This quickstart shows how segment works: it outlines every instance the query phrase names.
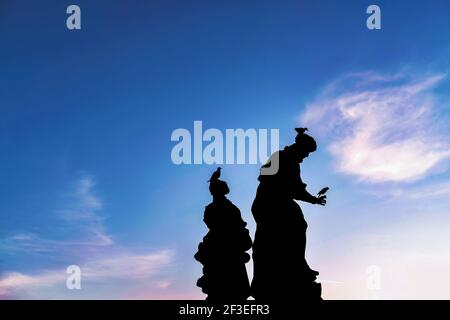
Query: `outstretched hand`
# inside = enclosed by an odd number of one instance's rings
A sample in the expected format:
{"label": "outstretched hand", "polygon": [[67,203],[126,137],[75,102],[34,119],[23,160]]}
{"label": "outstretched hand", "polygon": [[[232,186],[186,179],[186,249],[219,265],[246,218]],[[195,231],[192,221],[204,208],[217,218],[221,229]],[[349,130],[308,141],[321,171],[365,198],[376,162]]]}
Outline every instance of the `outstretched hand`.
{"label": "outstretched hand", "polygon": [[326,203],[326,195],[321,195],[317,197],[316,198],[317,204],[322,205],[324,206]]}

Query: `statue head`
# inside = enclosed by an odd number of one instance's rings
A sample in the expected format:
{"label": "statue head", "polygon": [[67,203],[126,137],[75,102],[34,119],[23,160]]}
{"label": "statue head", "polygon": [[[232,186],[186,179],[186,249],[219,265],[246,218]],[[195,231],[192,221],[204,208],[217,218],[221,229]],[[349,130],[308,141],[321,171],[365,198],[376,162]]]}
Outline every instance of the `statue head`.
{"label": "statue head", "polygon": [[213,197],[224,197],[230,191],[226,182],[219,179],[218,179],[210,182],[209,189],[210,192]]}
{"label": "statue head", "polygon": [[314,152],[317,148],[317,144],[315,140],[309,135],[305,133],[308,129],[306,128],[295,128],[297,135],[295,139],[295,143],[293,146],[299,163],[301,163],[304,159],[308,157],[310,153]]}

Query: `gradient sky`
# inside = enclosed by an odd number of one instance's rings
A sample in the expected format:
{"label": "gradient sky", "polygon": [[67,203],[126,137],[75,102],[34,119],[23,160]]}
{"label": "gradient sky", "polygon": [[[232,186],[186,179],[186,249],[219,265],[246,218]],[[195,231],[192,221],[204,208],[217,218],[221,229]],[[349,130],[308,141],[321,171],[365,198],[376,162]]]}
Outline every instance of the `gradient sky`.
{"label": "gradient sky", "polygon": [[[311,267],[319,271],[325,299],[414,299],[450,298],[450,199],[450,127],[449,81],[450,59],[450,2],[445,0],[415,1],[277,1],[41,1],[0,0],[0,298],[62,299],[204,299],[195,282],[201,274],[201,265],[192,258],[206,230],[202,220],[204,206],[211,201],[206,182],[216,165],[174,165],[171,160],[171,132],[179,127],[193,131],[193,121],[202,120],[204,128],[280,129],[280,146],[293,142],[295,126],[306,125],[320,146],[302,165],[302,176],[312,194],[325,185],[330,186],[327,207],[301,206],[309,224],[307,258]],[[257,187],[258,165],[223,165],[223,177],[232,189],[229,197],[240,209],[253,235],[255,227],[250,208]],[[382,30],[369,31],[366,27],[366,6],[376,3],[382,8]],[[82,30],[70,31],[66,29],[66,7],[77,3],[82,9]],[[71,264],[82,268],[82,290],[66,290],[66,269]],[[381,272],[379,290],[368,286],[373,266]]]}

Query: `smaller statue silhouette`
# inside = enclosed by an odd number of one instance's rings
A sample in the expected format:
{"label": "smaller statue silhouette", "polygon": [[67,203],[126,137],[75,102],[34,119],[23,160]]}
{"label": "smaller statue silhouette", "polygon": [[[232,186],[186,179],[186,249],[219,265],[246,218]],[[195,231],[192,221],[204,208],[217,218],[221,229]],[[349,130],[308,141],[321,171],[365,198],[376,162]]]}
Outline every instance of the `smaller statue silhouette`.
{"label": "smaller statue silhouette", "polygon": [[238,301],[247,300],[250,295],[250,285],[245,265],[250,260],[250,256],[246,251],[250,249],[252,244],[248,229],[246,227],[247,223],[242,219],[240,211],[226,196],[230,191],[226,182],[219,179],[220,175],[220,170],[218,169],[211,178],[209,188],[210,192],[213,197],[213,201],[206,206],[204,213],[204,221],[209,229],[209,231],[198,246],[198,252],[193,257],[203,265],[203,276],[197,280],[197,284],[207,296],[206,300],[211,301]]}

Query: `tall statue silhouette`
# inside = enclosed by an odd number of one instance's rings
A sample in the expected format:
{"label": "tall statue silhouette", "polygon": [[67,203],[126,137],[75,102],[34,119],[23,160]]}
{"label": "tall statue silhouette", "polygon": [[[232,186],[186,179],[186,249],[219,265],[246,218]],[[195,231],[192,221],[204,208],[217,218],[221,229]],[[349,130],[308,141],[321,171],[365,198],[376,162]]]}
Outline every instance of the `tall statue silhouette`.
{"label": "tall statue silhouette", "polygon": [[[264,300],[271,301],[279,299],[310,300],[308,301],[321,300],[321,285],[315,282],[318,272],[311,269],[305,259],[306,237],[307,224],[300,207],[295,200],[305,201],[314,204],[325,205],[326,201],[325,193],[328,189],[322,189],[321,194],[316,197],[308,192],[300,176],[300,164],[310,153],[315,151],[317,147],[315,140],[305,133],[306,128],[296,128],[297,135],[294,143],[277,152],[278,160],[278,171],[272,175],[260,175],[258,179],[260,183],[252,207],[252,212],[257,225],[253,247],[254,278],[251,285],[252,295],[256,300]],[[271,167],[275,153],[263,168]]]}
{"label": "tall statue silhouette", "polygon": [[209,190],[213,198],[213,202],[206,206],[204,213],[204,222],[210,230],[199,245],[198,250],[194,257],[198,261],[203,265],[203,275],[197,282],[197,284],[207,296],[206,300],[211,301],[239,301],[246,300],[250,295],[250,285],[245,265],[250,260],[250,256],[246,251],[250,249],[252,245],[252,241],[249,235],[249,231],[246,227],[247,223],[243,221],[240,211],[226,196],[230,191],[226,182],[219,179],[220,175],[220,167],[213,175],[210,180]]}

